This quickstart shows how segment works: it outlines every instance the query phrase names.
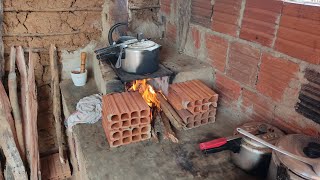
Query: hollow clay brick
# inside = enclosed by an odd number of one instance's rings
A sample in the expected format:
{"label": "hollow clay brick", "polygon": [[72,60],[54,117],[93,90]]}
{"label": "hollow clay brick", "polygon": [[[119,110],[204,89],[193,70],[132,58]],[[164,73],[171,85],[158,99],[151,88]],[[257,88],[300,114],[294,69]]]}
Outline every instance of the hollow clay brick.
{"label": "hollow clay brick", "polygon": [[186,109],[192,113],[192,114],[196,114],[208,111],[209,110],[211,106],[216,107],[217,107],[218,95],[217,93],[216,93],[199,80],[194,80],[185,82],[179,83],[177,83],[170,85],[169,89],[168,100],[173,107],[178,110]]}

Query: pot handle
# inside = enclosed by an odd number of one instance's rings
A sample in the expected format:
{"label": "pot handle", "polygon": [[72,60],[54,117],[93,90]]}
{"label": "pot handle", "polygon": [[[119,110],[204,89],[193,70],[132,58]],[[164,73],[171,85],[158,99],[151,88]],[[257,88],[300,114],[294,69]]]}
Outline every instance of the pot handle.
{"label": "pot handle", "polygon": [[119,56],[116,63],[115,68],[117,68],[117,69],[121,67],[122,63],[122,56],[124,49],[125,48],[121,47],[120,50]]}
{"label": "pot handle", "polygon": [[241,139],[235,139],[230,141],[226,141],[225,143],[225,138],[222,138],[218,139],[216,140],[218,141],[212,140],[216,142],[211,142],[210,146],[213,145],[216,147],[212,147],[208,148],[208,146],[205,148],[200,150],[207,154],[211,153],[215,153],[227,150],[229,150],[235,153],[238,153],[240,149]]}

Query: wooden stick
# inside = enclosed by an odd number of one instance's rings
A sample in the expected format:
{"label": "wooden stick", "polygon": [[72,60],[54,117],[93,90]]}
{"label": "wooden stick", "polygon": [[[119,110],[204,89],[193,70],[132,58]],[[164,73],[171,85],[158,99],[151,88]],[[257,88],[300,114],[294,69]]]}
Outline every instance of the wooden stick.
{"label": "wooden stick", "polygon": [[103,9],[99,7],[97,8],[63,8],[47,9],[18,9],[11,7],[7,8],[4,8],[4,12],[66,12],[83,11],[102,11]]}
{"label": "wooden stick", "polygon": [[86,52],[81,52],[81,60],[80,73],[84,73],[85,72],[86,58]]}
{"label": "wooden stick", "polygon": [[163,112],[168,118],[173,126],[177,129],[180,130],[185,129],[185,127],[182,120],[175,110],[173,108],[167,101],[163,96],[162,94],[158,93],[157,96],[160,102],[160,106]]}
{"label": "wooden stick", "polygon": [[25,149],[23,135],[23,129],[20,111],[18,100],[17,88],[17,84],[15,68],[16,54],[16,49],[13,47],[11,47],[10,58],[10,69],[8,77],[9,96],[12,108],[14,118],[15,128],[15,129],[17,136],[19,151],[23,161],[25,161]]}
{"label": "wooden stick", "polygon": [[1,16],[0,21],[0,79],[1,81],[5,73],[5,67],[4,69],[5,65],[4,53],[3,36],[3,27],[2,29],[3,25],[3,0],[0,0],[0,18]]}
{"label": "wooden stick", "polygon": [[[13,174],[15,179],[19,179],[23,180],[28,179],[24,165],[18,150],[10,125],[7,118],[8,118],[8,113],[7,115],[6,109],[9,109],[8,105],[6,101],[8,101],[3,97],[7,96],[5,91],[4,88],[0,88],[0,123],[1,123],[0,130],[0,145],[6,157],[6,160],[12,169]],[[3,87],[2,83],[0,81],[0,87]]]}
{"label": "wooden stick", "polygon": [[70,35],[77,34],[81,32],[78,30],[75,31],[62,33],[50,33],[46,34],[40,33],[14,33],[4,34],[3,37],[36,37],[51,36],[55,36]]}
{"label": "wooden stick", "polygon": [[34,70],[34,64],[32,56],[32,52],[30,52],[29,55],[29,66],[27,80],[28,84],[26,94],[26,111],[27,119],[25,123],[26,125],[26,130],[25,128],[26,136],[26,147],[29,166],[30,172],[30,179],[41,179],[40,164],[39,153],[38,142],[37,121],[37,111],[38,109],[37,98],[35,81]]}
{"label": "wooden stick", "polygon": [[66,163],[67,159],[66,153],[66,149],[64,145],[65,144],[65,140],[63,134],[63,129],[61,123],[62,123],[61,114],[61,104],[59,82],[59,72],[57,62],[58,61],[57,56],[56,48],[55,46],[51,44],[50,46],[49,53],[50,58],[51,76],[51,92],[53,100],[53,113],[55,121],[55,125],[59,150],[59,154],[61,163]]}
{"label": "wooden stick", "polygon": [[165,139],[168,139],[175,143],[178,143],[179,141],[176,136],[171,127],[168,117],[162,112],[159,114],[161,115],[161,119],[163,123],[165,129],[164,130],[164,135]]}

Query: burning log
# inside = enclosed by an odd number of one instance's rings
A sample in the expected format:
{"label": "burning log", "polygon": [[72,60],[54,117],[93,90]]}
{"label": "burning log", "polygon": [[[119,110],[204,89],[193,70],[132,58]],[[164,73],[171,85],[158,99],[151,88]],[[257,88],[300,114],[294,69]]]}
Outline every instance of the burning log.
{"label": "burning log", "polygon": [[183,122],[181,118],[173,108],[167,101],[163,96],[161,93],[157,93],[157,97],[160,102],[160,106],[163,112],[170,121],[171,123],[176,129],[180,130],[184,129],[185,125],[184,127]]}
{"label": "burning log", "polygon": [[18,140],[20,154],[23,160],[24,162],[25,160],[25,148],[23,136],[23,129],[22,122],[19,105],[18,103],[17,84],[16,74],[15,69],[16,53],[16,49],[13,47],[11,47],[10,58],[10,71],[8,77],[9,96],[11,104],[13,114],[14,118],[15,128],[17,136],[17,140]]}
{"label": "burning log", "polygon": [[61,123],[62,123],[61,114],[61,102],[60,98],[59,79],[59,74],[58,70],[56,48],[55,46],[51,44],[50,47],[49,53],[50,57],[51,75],[51,92],[53,99],[53,113],[55,121],[55,125],[59,150],[60,162],[64,164],[66,163],[67,159],[66,153],[66,149],[64,145],[65,144],[65,140],[63,134],[63,129]]}
{"label": "burning log", "polygon": [[176,136],[171,127],[168,117],[162,112],[159,114],[161,115],[161,119],[165,129],[164,130],[164,138],[167,139],[168,139],[175,143],[178,143],[179,141]]}

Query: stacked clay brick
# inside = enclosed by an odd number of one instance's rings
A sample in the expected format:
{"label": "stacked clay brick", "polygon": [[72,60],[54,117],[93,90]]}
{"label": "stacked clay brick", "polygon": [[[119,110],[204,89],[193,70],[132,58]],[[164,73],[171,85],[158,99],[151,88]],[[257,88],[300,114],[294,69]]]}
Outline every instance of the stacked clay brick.
{"label": "stacked clay brick", "polygon": [[193,80],[189,81],[180,83],[171,84],[169,88],[168,100],[173,107],[177,112],[182,119],[187,128],[193,128],[202,125],[215,122],[216,110],[218,98],[218,94],[216,93],[199,80]]}
{"label": "stacked clay brick", "polygon": [[109,143],[110,147],[116,147],[122,145],[128,144],[148,139],[151,137],[151,128],[150,121],[151,123],[150,114],[150,109],[144,100],[138,92],[126,92],[122,93],[117,93],[103,96],[102,124]]}

